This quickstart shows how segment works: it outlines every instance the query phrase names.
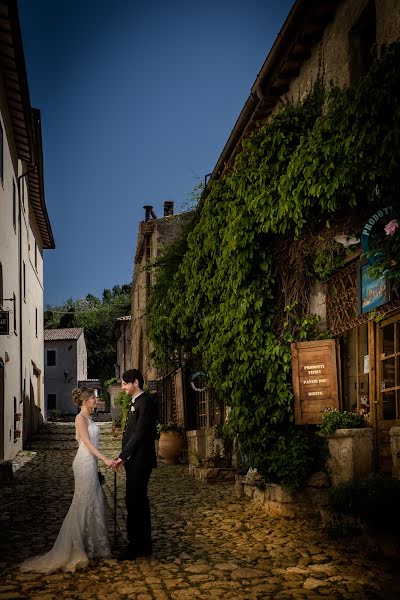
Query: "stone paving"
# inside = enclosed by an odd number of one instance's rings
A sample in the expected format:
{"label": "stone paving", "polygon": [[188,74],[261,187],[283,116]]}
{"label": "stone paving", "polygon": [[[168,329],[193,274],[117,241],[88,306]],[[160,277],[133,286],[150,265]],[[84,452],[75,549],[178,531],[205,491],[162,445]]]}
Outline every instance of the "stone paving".
{"label": "stone paving", "polygon": [[[73,492],[72,460],[76,450],[72,427],[62,423],[57,427],[49,426],[35,439],[31,449],[20,454],[14,462],[14,482],[0,488],[0,569],[0,600],[24,599],[41,600],[65,599],[102,600],[155,600],[216,599],[229,597],[233,600],[270,599],[283,600],[302,599],[395,600],[400,598],[400,581],[398,564],[369,559],[358,539],[331,540],[316,523],[270,517],[246,499],[236,499],[232,483],[205,484],[190,478],[185,465],[169,466],[161,464],[152,474],[150,489],[153,518],[154,556],[148,559],[119,563],[113,558],[91,562],[86,570],[73,573],[58,572],[47,576],[20,572],[16,565],[26,557],[44,552],[51,548],[70,503]],[[117,474],[117,547],[124,544],[124,473]],[[110,536],[113,542],[114,473],[102,470],[106,476],[104,491],[107,500]],[[107,455],[116,456],[121,441],[112,436],[110,424],[102,423],[102,448]]]}

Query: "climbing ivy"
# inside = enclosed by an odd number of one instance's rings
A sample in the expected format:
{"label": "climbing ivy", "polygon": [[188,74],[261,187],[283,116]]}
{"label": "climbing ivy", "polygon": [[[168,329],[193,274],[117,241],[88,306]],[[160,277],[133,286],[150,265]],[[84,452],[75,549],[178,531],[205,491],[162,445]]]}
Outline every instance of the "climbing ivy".
{"label": "climbing ivy", "polygon": [[[163,296],[154,303],[150,314],[151,336],[159,365],[172,364],[171,357],[192,355],[200,360],[218,397],[231,406],[230,425],[238,435],[242,450],[249,464],[258,468],[266,480],[277,481],[293,489],[300,488],[317,464],[319,444],[310,433],[293,426],[293,406],[290,341],[312,339],[319,335],[317,325],[302,306],[296,307],[298,317],[291,324],[277,330],[275,319],[281,291],[275,265],[276,249],[283,238],[296,239],[311,228],[322,230],[333,219],[349,206],[364,210],[372,199],[371,188],[378,184],[381,190],[395,189],[399,179],[400,145],[400,46],[396,43],[388,50],[384,59],[376,63],[368,75],[353,88],[325,93],[319,81],[306,100],[299,106],[285,105],[282,110],[245,140],[230,172],[224,179],[213,182],[199,209],[198,218],[186,240],[187,246]],[[312,256],[309,263],[321,271],[329,271],[329,266],[314,260]]]}

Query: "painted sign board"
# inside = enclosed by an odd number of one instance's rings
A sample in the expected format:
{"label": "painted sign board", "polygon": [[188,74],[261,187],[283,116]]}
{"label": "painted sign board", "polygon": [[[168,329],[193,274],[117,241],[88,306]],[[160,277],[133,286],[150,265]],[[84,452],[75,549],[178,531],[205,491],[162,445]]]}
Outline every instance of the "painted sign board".
{"label": "painted sign board", "polygon": [[292,359],[292,370],[293,388],[295,400],[295,424],[299,425],[306,424],[320,424],[324,408],[340,408],[337,366],[337,342],[333,340],[320,340],[309,342],[291,343]]}
{"label": "painted sign board", "polygon": [[9,311],[0,311],[0,335],[9,335]]}

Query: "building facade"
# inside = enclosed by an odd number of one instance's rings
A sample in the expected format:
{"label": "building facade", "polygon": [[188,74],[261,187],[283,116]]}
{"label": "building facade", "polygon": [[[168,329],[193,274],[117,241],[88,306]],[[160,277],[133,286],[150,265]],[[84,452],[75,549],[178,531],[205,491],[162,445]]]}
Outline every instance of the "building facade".
{"label": "building facade", "polygon": [[[232,167],[235,157],[242,148],[242,141],[280,110],[285,103],[298,104],[305,98],[319,78],[327,90],[333,87],[346,88],[358,82],[369,70],[375,58],[380,58],[387,46],[400,39],[400,3],[395,0],[329,0],[325,2],[297,0],[288,16],[251,89],[250,94],[230,135],[212,174],[213,181],[224,177]],[[374,429],[377,468],[390,472],[398,457],[392,450],[398,446],[391,439],[400,425],[400,298],[390,294],[390,282],[380,282],[378,287],[369,281],[363,264],[360,240],[365,232],[380,227],[383,233],[384,226],[392,217],[392,200],[379,199],[379,210],[365,202],[365,208],[358,209],[355,227],[357,237],[352,246],[354,252],[347,256],[332,278],[325,283],[315,282],[310,299],[310,311],[321,316],[321,326],[328,330],[337,343],[339,401],[342,409],[364,414]],[[346,236],[337,236],[336,243],[345,245],[350,241]],[[371,318],[370,310],[374,309],[375,319]]]}
{"label": "building facade", "polygon": [[162,253],[163,249],[175,240],[182,227],[183,223],[188,219],[191,213],[173,214],[173,202],[167,200],[164,204],[164,217],[157,218],[151,206],[145,206],[145,220],[139,224],[132,285],[131,300],[131,367],[139,369],[143,374],[146,385],[155,391],[157,380],[161,375],[153,364],[151,357],[152,348],[147,333],[147,311],[154,274],[149,265],[155,262]]}
{"label": "building facade", "polygon": [[54,241],[45,203],[40,112],[31,107],[16,0],[0,0],[0,213],[0,307],[2,318],[9,321],[8,334],[5,328],[0,336],[0,461],[12,459],[43,418],[44,412],[43,379],[44,375],[43,352],[43,250],[54,248]]}
{"label": "building facade", "polygon": [[72,390],[87,380],[87,352],[83,328],[69,328],[65,329],[52,329],[44,331],[45,361],[45,402],[46,416],[53,411],[64,413],[73,414],[77,413],[77,407],[72,400]]}

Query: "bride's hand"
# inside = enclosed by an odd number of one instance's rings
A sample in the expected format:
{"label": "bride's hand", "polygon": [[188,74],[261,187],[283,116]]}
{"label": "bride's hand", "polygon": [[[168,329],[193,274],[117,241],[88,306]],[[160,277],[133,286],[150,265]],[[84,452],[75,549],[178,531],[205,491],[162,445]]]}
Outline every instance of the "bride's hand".
{"label": "bride's hand", "polygon": [[110,468],[113,468],[114,466],[115,461],[110,459],[107,459],[107,457],[104,461],[105,465]]}

